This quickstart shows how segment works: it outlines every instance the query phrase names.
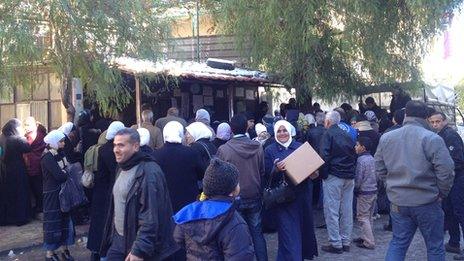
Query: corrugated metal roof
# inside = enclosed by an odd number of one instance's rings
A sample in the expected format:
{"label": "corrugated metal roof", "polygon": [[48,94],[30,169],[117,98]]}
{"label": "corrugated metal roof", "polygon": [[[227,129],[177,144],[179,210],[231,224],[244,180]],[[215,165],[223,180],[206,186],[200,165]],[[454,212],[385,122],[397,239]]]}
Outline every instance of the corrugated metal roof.
{"label": "corrugated metal roof", "polygon": [[112,60],[111,65],[124,72],[132,74],[147,75],[164,75],[189,79],[206,80],[237,81],[242,82],[265,83],[270,82],[266,73],[260,71],[256,71],[239,68],[235,68],[234,70],[226,70],[209,67],[206,63],[201,63],[190,61],[186,61],[168,60],[155,62],[146,60],[142,60],[128,57],[120,57]]}

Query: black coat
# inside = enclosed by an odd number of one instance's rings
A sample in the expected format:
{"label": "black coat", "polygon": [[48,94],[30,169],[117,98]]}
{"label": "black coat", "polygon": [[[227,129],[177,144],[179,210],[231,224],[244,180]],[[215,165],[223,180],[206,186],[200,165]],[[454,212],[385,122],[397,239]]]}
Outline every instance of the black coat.
{"label": "black coat", "polygon": [[[179,249],[173,239],[173,232],[174,226],[172,218],[172,209],[168,191],[164,175],[160,167],[154,162],[147,162],[143,161],[139,165],[136,172],[134,181],[128,193],[125,207],[124,228],[124,233],[125,249],[121,249],[127,256],[129,252],[146,260],[161,260],[170,256]],[[114,205],[113,196],[111,193],[110,206],[105,226],[100,254],[105,257],[111,244],[113,234],[116,233],[113,220],[114,216]]]}
{"label": "black coat", "polygon": [[373,129],[371,130],[358,131],[358,137],[365,137],[369,138],[372,143],[372,148],[370,149],[370,153],[373,157],[374,156],[378,146],[380,138],[380,134],[374,130]]}
{"label": "black coat", "polygon": [[107,218],[107,214],[110,204],[111,193],[115,178],[117,165],[114,153],[113,152],[113,140],[111,140],[99,147],[98,154],[98,170],[94,175],[94,185],[93,189],[90,222],[87,247],[90,250],[97,253],[100,249],[103,233],[105,222]]}
{"label": "black coat", "polygon": [[82,149],[81,153],[84,155],[87,150],[92,146],[96,144],[97,144],[99,136],[101,133],[101,131],[90,124],[86,124],[82,126],[81,126],[79,131],[81,138],[82,145]]}
{"label": "black coat", "polygon": [[464,145],[462,139],[457,132],[450,127],[446,126],[437,134],[442,137],[447,147],[454,162],[455,168],[455,178],[462,176],[464,173]]}
{"label": "black coat", "polygon": [[183,207],[195,201],[200,193],[196,182],[201,179],[203,175],[203,166],[201,165],[199,155],[192,148],[176,143],[165,143],[165,145],[160,149],[154,152],[154,156],[164,173],[168,188],[174,213],[178,211]]}
{"label": "black coat", "polygon": [[10,136],[3,136],[2,139],[4,139],[3,143],[4,154],[0,176],[0,225],[21,225],[27,223],[31,218],[32,213],[29,192],[29,186],[28,182],[27,169],[24,161],[23,154],[29,152],[31,149],[25,138],[15,135]]}
{"label": "black coat", "polygon": [[355,143],[348,133],[344,131],[334,124],[324,133],[320,146],[320,156],[325,162],[320,171],[322,178],[327,178],[329,174],[342,178],[349,179],[353,179],[355,175],[355,167],[357,158],[354,147],[355,147]]}
{"label": "black coat", "polygon": [[306,140],[314,149],[314,150],[318,152],[320,147],[320,143],[322,139],[323,134],[325,133],[325,129],[322,125],[318,125],[309,129],[307,133]]}
{"label": "black coat", "polygon": [[[69,231],[70,214],[61,212],[60,208],[59,193],[61,188],[61,184],[67,180],[68,175],[64,170],[66,163],[63,162],[64,155],[58,154],[53,155],[52,153],[46,151],[42,157],[41,164],[43,175],[43,206],[44,220],[43,224],[44,242],[50,244],[62,242],[68,238],[68,233],[73,233],[73,231]],[[59,166],[58,162],[61,162],[63,167]]]}
{"label": "black coat", "polygon": [[190,145],[192,149],[193,149],[197,152],[200,157],[200,161],[203,171],[202,177],[204,174],[204,172],[209,165],[211,158],[217,153],[217,149],[215,145],[207,138],[203,139],[200,139]]}

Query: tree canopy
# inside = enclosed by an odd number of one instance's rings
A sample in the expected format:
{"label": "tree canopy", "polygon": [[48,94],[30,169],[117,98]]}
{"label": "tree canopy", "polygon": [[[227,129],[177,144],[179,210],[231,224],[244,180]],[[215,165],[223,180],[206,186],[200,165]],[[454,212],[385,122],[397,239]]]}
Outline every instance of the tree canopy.
{"label": "tree canopy", "polygon": [[310,0],[205,0],[217,21],[219,31],[235,36],[239,48],[245,57],[249,57],[250,65],[275,73],[286,86],[296,88],[299,98],[316,96],[330,101],[342,97],[352,97],[358,89],[374,85],[398,82],[420,82],[421,78],[420,66],[422,58],[426,52],[433,37],[449,25],[454,10],[459,7],[462,1],[454,0],[419,1],[411,0],[379,0],[369,1],[347,0],[340,1]]}
{"label": "tree canopy", "polygon": [[79,77],[90,99],[97,102],[102,111],[113,115],[127,104],[131,99],[120,73],[107,65],[111,57],[127,56],[157,60],[162,52],[163,44],[169,33],[169,19],[162,16],[167,7],[167,1],[159,0],[140,0],[136,1],[116,0],[103,1],[85,0],[9,0],[0,2],[0,96],[6,93],[14,86],[31,89],[33,76],[40,70],[47,68],[61,77],[63,82],[61,91],[63,103],[71,116],[74,112],[70,99],[72,77]]}

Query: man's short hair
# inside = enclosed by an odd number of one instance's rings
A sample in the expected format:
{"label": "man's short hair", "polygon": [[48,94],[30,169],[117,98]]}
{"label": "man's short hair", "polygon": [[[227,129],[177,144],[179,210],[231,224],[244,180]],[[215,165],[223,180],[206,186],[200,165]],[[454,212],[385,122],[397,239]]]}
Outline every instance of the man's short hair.
{"label": "man's short hair", "polygon": [[125,135],[129,136],[129,140],[131,144],[137,143],[140,144],[140,136],[137,130],[136,130],[132,128],[125,128],[118,131],[115,136],[125,136]]}
{"label": "man's short hair", "polygon": [[368,97],[365,99],[365,103],[368,104],[374,104],[375,102],[374,98],[372,97]]}
{"label": "man's short hair", "polygon": [[334,111],[338,112],[338,113],[340,117],[340,121],[346,121],[344,122],[348,121],[347,117],[346,116],[345,110],[343,108],[339,107],[338,107],[333,110]]}
{"label": "man's short hair", "polygon": [[365,151],[369,151],[370,152],[373,146],[372,145],[372,141],[369,137],[361,136],[362,137],[358,137],[357,142],[367,150]]}
{"label": "man's short hair", "polygon": [[393,117],[395,121],[398,125],[402,125],[404,121],[405,115],[405,110],[403,107],[402,109],[395,111],[394,115]]}
{"label": "man's short hair", "polygon": [[178,117],[179,115],[179,111],[176,107],[172,107],[170,108],[169,108],[167,112],[167,116],[173,116]]}
{"label": "man's short hair", "polygon": [[245,134],[248,126],[247,119],[244,114],[238,114],[234,116],[233,116],[230,122],[230,126],[232,131],[234,135],[241,134]]}
{"label": "man's short hair", "polygon": [[335,111],[331,111],[326,114],[326,119],[327,119],[333,124],[339,124],[341,119],[340,114],[338,111],[334,110]]}
{"label": "man's short hair", "polygon": [[443,121],[447,120],[447,116],[442,112],[436,111],[434,111],[429,117],[436,115],[440,115],[441,116]]}
{"label": "man's short hair", "polygon": [[319,125],[323,125],[324,123],[325,117],[326,117],[325,113],[321,112],[317,112],[315,118],[317,124]]}
{"label": "man's short hair", "polygon": [[428,118],[429,112],[427,105],[424,102],[411,100],[412,101],[407,102],[407,103],[405,107],[405,116],[410,117],[416,117],[424,119]]}
{"label": "man's short hair", "polygon": [[153,112],[150,110],[143,110],[141,114],[142,118],[142,121],[145,122],[152,122],[153,120]]}

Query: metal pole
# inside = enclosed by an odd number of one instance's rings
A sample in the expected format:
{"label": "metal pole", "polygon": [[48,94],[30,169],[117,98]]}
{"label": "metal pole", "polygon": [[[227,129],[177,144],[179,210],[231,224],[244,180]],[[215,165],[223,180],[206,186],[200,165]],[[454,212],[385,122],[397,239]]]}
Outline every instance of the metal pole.
{"label": "metal pole", "polygon": [[200,62],[200,34],[199,23],[200,7],[199,0],[197,0],[196,3],[196,17],[197,41],[197,62]]}
{"label": "metal pole", "polygon": [[137,124],[140,129],[141,126],[141,98],[140,93],[141,95],[140,86],[140,82],[138,77],[134,75],[135,79],[135,83],[136,99],[136,114]]}

